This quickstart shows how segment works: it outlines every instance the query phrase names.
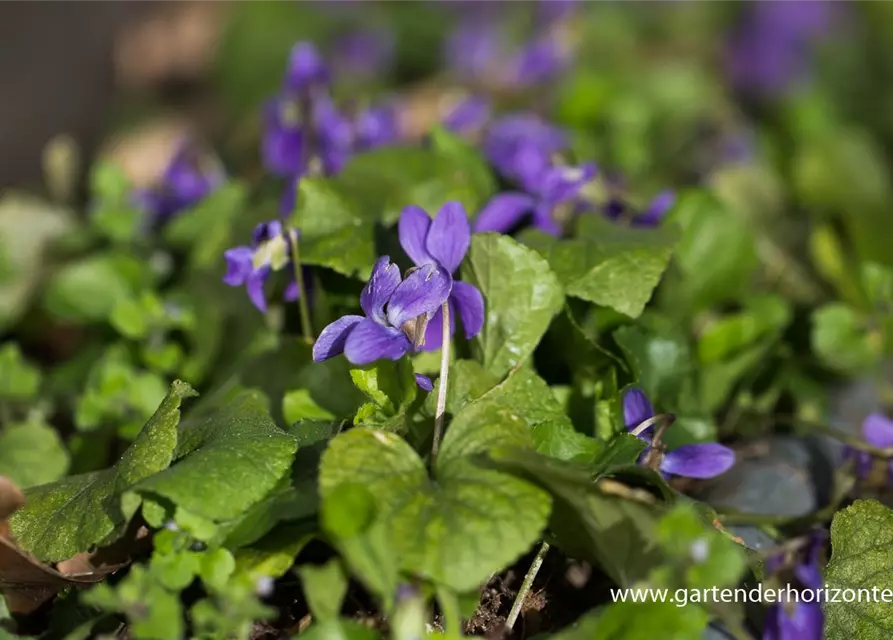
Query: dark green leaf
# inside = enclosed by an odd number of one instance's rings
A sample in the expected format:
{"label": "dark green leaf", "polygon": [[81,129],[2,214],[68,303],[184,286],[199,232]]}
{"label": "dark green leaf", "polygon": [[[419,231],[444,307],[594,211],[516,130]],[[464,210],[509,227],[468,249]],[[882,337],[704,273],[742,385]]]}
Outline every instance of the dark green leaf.
{"label": "dark green leaf", "polygon": [[301,579],[304,593],[312,614],[317,621],[324,623],[337,618],[347,591],[348,582],[339,560],[333,559],[323,565],[302,565],[296,570]]}

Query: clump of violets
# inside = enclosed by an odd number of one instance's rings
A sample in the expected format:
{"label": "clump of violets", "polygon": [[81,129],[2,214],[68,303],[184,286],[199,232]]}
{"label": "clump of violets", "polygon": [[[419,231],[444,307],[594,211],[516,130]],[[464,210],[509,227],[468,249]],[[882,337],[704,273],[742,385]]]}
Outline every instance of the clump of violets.
{"label": "clump of violets", "polygon": [[226,180],[226,175],[222,166],[216,157],[201,151],[194,143],[186,142],[180,144],[160,178],[155,184],[147,188],[135,190],[132,197],[137,207],[149,214],[157,224],[165,222],[179,213],[195,205],[223,185]]}
{"label": "clump of violets", "polygon": [[560,218],[565,214],[569,215],[577,209],[580,191],[596,175],[596,166],[592,163],[586,163],[577,167],[561,165],[555,162],[556,155],[567,147],[567,139],[563,131],[532,114],[520,113],[506,116],[493,123],[487,130],[482,145],[485,154],[502,176],[518,185],[519,189],[497,194],[476,217],[474,230],[478,232],[493,231],[506,233],[530,215],[535,228],[552,235],[559,235],[561,230]]}
{"label": "clump of violets", "polygon": [[[799,550],[793,561],[793,576],[800,587],[811,590],[816,596],[810,601],[803,599],[793,602],[779,602],[771,605],[766,616],[763,636],[763,640],[822,640],[824,620],[822,608],[823,604],[819,597],[823,584],[820,566],[820,551],[827,538],[826,531],[818,530],[811,534],[804,549]],[[766,559],[764,566],[766,573],[770,575],[779,573],[782,568],[791,567],[784,555],[776,555]]]}
{"label": "clump of violets", "polygon": [[[873,413],[866,417],[862,424],[862,435],[866,443],[878,448],[893,447],[893,420],[880,413]],[[876,459],[871,453],[847,448],[844,453],[845,459],[855,460],[855,472],[859,478],[865,480],[870,476]],[[893,460],[886,461],[888,482],[893,483]]]}
{"label": "clump of violets", "polygon": [[275,220],[260,224],[254,229],[251,246],[237,246],[224,252],[227,269],[223,281],[230,286],[244,286],[253,305],[264,314],[267,309],[265,286],[273,272],[284,271],[288,272],[291,279],[284,291],[283,299],[288,302],[297,300],[300,294],[298,283],[294,280],[293,249],[292,243],[298,242],[298,230],[284,228],[281,221]]}
{"label": "clump of violets", "polygon": [[462,19],[447,39],[445,47],[445,57],[447,65],[461,80],[485,86],[514,90],[524,89],[554,80],[569,64],[572,52],[567,35],[560,27],[564,24],[572,11],[574,3],[560,2],[560,10],[554,10],[551,2],[542,2],[537,20],[538,28],[528,41],[519,46],[513,46],[507,40],[499,13],[492,11],[463,11]]}
{"label": "clump of violets", "polygon": [[294,46],[290,54],[288,67],[279,93],[264,105],[261,151],[264,166],[271,173],[290,181],[281,205],[283,215],[292,210],[297,180],[308,173],[330,175],[338,173],[354,152],[392,143],[397,137],[396,115],[392,107],[386,105],[359,109],[350,116],[339,109],[330,96],[330,72],[316,48],[311,43],[301,42]]}
{"label": "clump of violets", "polygon": [[416,351],[424,341],[425,327],[434,314],[449,298],[453,283],[450,273],[442,267],[431,263],[409,271],[404,280],[397,265],[386,256],[379,259],[373,269],[371,276],[360,297],[360,305],[366,316],[346,315],[323,328],[313,347],[313,359],[319,362],[343,353],[352,364],[365,365],[380,359],[398,360],[406,354]]}
{"label": "clump of violets", "polygon": [[[466,212],[460,202],[448,202],[442,206],[433,219],[419,206],[409,206],[403,210],[398,225],[400,243],[406,253],[417,267],[423,268],[427,265],[435,265],[454,276],[470,247],[471,231]],[[484,304],[482,294],[475,286],[461,281],[453,280],[448,302],[450,313],[450,335],[455,334],[456,315],[461,319],[466,338],[470,339],[481,331],[484,320]],[[441,349],[443,325],[442,309],[438,308],[427,324],[424,343],[420,348],[427,351]]]}
{"label": "clump of violets", "polygon": [[[733,450],[718,443],[703,443],[684,445],[666,453],[653,451],[651,446],[654,436],[653,424],[636,435],[649,445],[640,458],[640,463],[650,460],[653,453],[661,454],[659,466],[660,472],[667,476],[671,475],[702,479],[713,478],[725,472],[734,465],[735,457]],[[631,432],[643,423],[656,415],[652,405],[644,392],[637,388],[630,388],[624,393],[623,406],[625,425]]]}

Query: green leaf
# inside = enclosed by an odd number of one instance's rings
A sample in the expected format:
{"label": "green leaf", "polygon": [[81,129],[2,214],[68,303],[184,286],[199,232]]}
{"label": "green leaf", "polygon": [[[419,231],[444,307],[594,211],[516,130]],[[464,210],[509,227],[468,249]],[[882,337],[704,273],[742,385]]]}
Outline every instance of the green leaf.
{"label": "green leaf", "polygon": [[447,201],[460,201],[471,217],[493,194],[492,175],[488,175],[486,167],[482,167],[480,161],[474,162],[474,152],[462,153],[456,144],[452,144],[441,135],[439,145],[432,149],[417,147],[384,147],[356,155],[344,167],[337,180],[383,224],[390,225],[397,221],[403,208],[409,204],[416,204],[433,216]]}
{"label": "green leaf", "polygon": [[231,182],[222,186],[202,200],[195,206],[177,215],[164,229],[164,238],[174,247],[190,247],[190,259],[193,266],[204,269],[209,269],[219,264],[222,252],[229,248],[235,221],[246,213],[248,190],[245,185],[235,182]]}
{"label": "green leaf", "polygon": [[430,135],[431,145],[441,156],[451,159],[459,166],[467,177],[470,189],[475,198],[463,203],[470,218],[474,218],[478,212],[497,190],[497,186],[495,178],[489,164],[480,151],[460,136],[450,132],[439,125],[433,129]]}
{"label": "green leaf", "polygon": [[[499,383],[499,377],[489,372],[477,361],[460,359],[452,362],[450,366],[449,382],[447,393],[446,412],[454,415],[466,405],[479,398],[492,389]],[[424,409],[432,418],[435,413],[439,380],[435,382],[435,389],[426,395]]]}
{"label": "green leaf", "polygon": [[37,394],[41,378],[40,370],[27,362],[24,358],[17,343],[10,342],[0,346],[0,401],[7,401],[18,402],[30,400]]}
{"label": "green leaf", "polygon": [[278,527],[267,535],[250,546],[238,549],[235,553],[236,568],[234,573],[238,576],[245,576],[253,582],[263,577],[277,578],[285,574],[292,566],[295,558],[312,538],[315,531],[315,522],[310,525],[305,522],[288,524]]}
{"label": "green leaf", "polygon": [[56,431],[41,419],[33,419],[22,423],[10,425],[0,430],[0,475],[9,477],[21,487],[26,488],[55,481],[65,475],[69,464],[69,455]]}
{"label": "green leaf", "polygon": [[130,487],[131,492],[152,497],[160,496],[195,515],[216,522],[222,522],[236,518],[261,499],[274,487],[290,467],[296,448],[295,440],[276,426],[267,412],[264,400],[255,392],[245,392],[201,422],[184,425],[180,432],[173,466],[146,477],[141,482]]}
{"label": "green leaf", "polygon": [[483,364],[488,371],[500,377],[523,362],[531,355],[547,329],[553,317],[560,311],[564,298],[560,284],[546,262],[532,250],[501,234],[474,234],[466,264],[461,268],[464,279],[477,286],[483,294],[485,302],[485,320],[483,329],[477,339],[483,354]]}
{"label": "green leaf", "polygon": [[639,386],[641,386],[652,402],[667,401],[674,402],[679,395],[684,378],[693,370],[691,355],[688,345],[682,338],[662,332],[658,333],[647,332],[638,326],[625,326],[616,330],[612,335],[623,353]]}
{"label": "green leaf", "polygon": [[111,613],[121,613],[127,618],[129,630],[133,637],[142,640],[180,640],[184,637],[183,616],[179,595],[168,591],[142,566],[134,565],[127,576],[113,588],[106,584],[100,584],[84,594],[83,599],[84,603]]}
{"label": "green leaf", "polygon": [[167,468],[171,463],[177,441],[177,426],[180,416],[179,407],[182,399],[196,395],[190,386],[177,380],[171,386],[170,391],[134,442],[124,453],[114,467],[101,471],[65,478],[55,483],[38,486],[26,492],[27,504],[10,518],[11,529],[21,547],[44,561],[52,562],[67,559],[100,543],[117,533],[139,507],[139,501],[122,497],[132,487],[144,479]]}
{"label": "green leaf", "polygon": [[637,602],[618,602],[586,615],[571,627],[550,637],[554,640],[634,640],[653,637],[670,640],[689,640],[702,637],[703,630],[707,626],[710,616],[704,609],[695,605],[680,607],[676,603],[650,600]]}
{"label": "green leaf", "polygon": [[[889,560],[893,551],[893,511],[874,500],[857,500],[850,506],[836,513],[831,524],[832,555],[825,571],[825,581],[831,589],[875,589],[879,592],[893,590],[893,571]],[[857,638],[861,640],[888,639],[893,631],[893,612],[889,603],[862,597],[854,602],[844,602],[842,598],[825,604],[825,637],[831,640]]]}
{"label": "green leaf", "polygon": [[599,475],[606,475],[618,470],[635,464],[647,445],[644,441],[629,433],[618,433],[608,442],[600,440],[595,442],[600,445],[593,462],[593,471]]}
{"label": "green leaf", "polygon": [[315,619],[321,622],[336,619],[341,609],[342,603],[347,591],[348,581],[338,559],[333,559],[323,565],[318,566],[310,565],[303,565],[297,568],[297,572],[301,578],[304,594],[311,612]]}
{"label": "green leaf", "polygon": [[306,389],[297,389],[286,393],[283,399],[283,413],[286,423],[292,424],[301,420],[318,420],[323,421],[335,419],[335,415],[324,408],[319,406],[313,399],[311,393]]}
{"label": "green leaf", "polygon": [[298,189],[296,210],[290,222],[302,231],[299,246],[301,264],[324,266],[349,277],[354,276],[364,279],[368,277],[377,257],[374,240],[374,219],[368,205],[362,205],[335,179],[307,178],[301,180]]}
{"label": "green leaf", "polygon": [[849,307],[841,303],[829,303],[813,311],[811,339],[813,348],[821,360],[830,367],[846,372],[855,372],[870,367],[879,361],[882,354],[882,335],[870,328],[868,319]]}
{"label": "green leaf", "polygon": [[745,220],[732,209],[724,206],[718,199],[708,193],[693,191],[682,195],[668,218],[682,228],[682,237],[675,249],[675,263],[680,275],[674,282],[673,292],[681,299],[676,304],[687,304],[695,310],[732,299],[738,292],[746,291],[754,272],[759,266],[755,237]]}
{"label": "green leaf", "polygon": [[300,634],[307,640],[376,640],[380,638],[380,633],[376,630],[353,620],[345,619],[337,619],[311,625],[309,629]]}
{"label": "green leaf", "polygon": [[531,447],[531,434],[518,414],[497,403],[483,401],[467,405],[452,421],[435,465],[435,480],[430,479],[423,462],[407,443],[394,434],[362,428],[354,429],[335,438],[323,458],[320,474],[320,490],[325,505],[333,499],[338,488],[345,485],[363,487],[376,498],[392,545],[403,569],[459,592],[468,591],[487,579],[489,575],[512,562],[536,541],[548,516],[550,501],[545,493],[527,482],[496,471],[477,467],[470,458],[498,446]]}
{"label": "green leaf", "polygon": [[45,271],[48,252],[53,242],[71,233],[75,227],[71,212],[65,209],[28,196],[10,193],[0,198],[0,329],[4,329],[18,320],[25,311],[35,290]]}
{"label": "green leaf", "polygon": [[235,560],[232,554],[228,550],[221,548],[212,549],[201,555],[201,562],[198,573],[206,587],[213,593],[221,593],[226,589],[228,581],[235,571]]}
{"label": "green leaf", "polygon": [[704,364],[717,362],[736,354],[767,337],[777,337],[790,322],[792,314],[789,303],[779,296],[769,294],[746,300],[742,311],[724,316],[712,322],[704,328],[698,342],[698,359]]}
{"label": "green leaf", "polygon": [[364,485],[351,482],[346,482],[331,488],[322,504],[321,524],[329,539],[353,574],[366,588],[369,592],[377,596],[385,613],[393,610],[400,574],[399,559],[391,537],[392,523],[386,519],[387,512],[380,511],[376,506],[376,499]]}
{"label": "green leaf", "polygon": [[399,410],[409,405],[415,398],[417,391],[417,386],[411,362],[405,359],[396,361],[386,360],[380,360],[361,368],[350,368],[351,379],[359,390],[371,400],[388,417],[396,415]]}
{"label": "green leaf", "polygon": [[662,546],[677,568],[676,575],[681,575],[685,586],[696,589],[709,589],[715,587],[728,587],[737,585],[747,567],[747,555],[743,547],[704,522],[690,504],[680,502],[659,522],[658,535]]}
{"label": "green leaf", "polygon": [[500,404],[514,411],[530,428],[536,450],[545,455],[565,460],[591,461],[600,449],[600,442],[576,431],[569,418],[545,381],[530,369],[525,368],[510,375],[504,382],[487,392],[486,401]]}
{"label": "green leaf", "polygon": [[144,264],[131,256],[111,254],[93,256],[65,266],[58,271],[50,281],[44,294],[44,303],[49,312],[66,320],[77,322],[89,322],[107,319],[120,299],[132,297],[136,290],[137,283],[133,279],[146,280],[141,274],[145,268]]}
{"label": "green leaf", "polygon": [[663,555],[657,541],[657,525],[666,508],[649,493],[632,489],[613,480],[594,483],[591,466],[560,461],[529,451],[513,449],[510,445],[491,454],[493,466],[528,479],[549,491],[554,499],[549,526],[558,546],[568,555],[598,564],[611,579],[620,586],[629,586],[647,577],[654,566],[660,564]]}
{"label": "green leaf", "polygon": [[615,310],[633,318],[640,315],[660,280],[678,240],[678,232],[672,227],[644,229],[622,227],[595,216],[581,218],[579,237],[571,240],[561,240],[539,233],[528,233],[529,243],[546,258],[569,296],[577,297]]}

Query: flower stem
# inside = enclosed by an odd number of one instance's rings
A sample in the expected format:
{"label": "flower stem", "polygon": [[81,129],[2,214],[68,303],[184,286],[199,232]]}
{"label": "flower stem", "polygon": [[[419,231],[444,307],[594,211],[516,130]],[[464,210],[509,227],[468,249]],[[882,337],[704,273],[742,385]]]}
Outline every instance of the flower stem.
{"label": "flower stem", "polygon": [[298,302],[300,318],[303,336],[308,343],[313,343],[314,339],[307,300],[306,289],[303,277],[303,271],[301,266],[299,248],[298,246],[299,240],[296,232],[291,237],[291,246],[292,260],[295,278],[298,289]]}
{"label": "flower stem", "polygon": [[508,630],[512,629],[520,614],[524,602],[532,586],[534,580],[543,563],[546,556],[551,546],[547,542],[543,542],[529,569],[526,574],[514,601],[505,623]]}
{"label": "flower stem", "polygon": [[449,305],[446,301],[442,306],[442,318],[443,324],[441,353],[440,374],[438,386],[438,393],[435,417],[435,423],[432,446],[431,461],[433,465],[438,453],[443,431],[443,424],[446,405],[450,355],[450,314]]}

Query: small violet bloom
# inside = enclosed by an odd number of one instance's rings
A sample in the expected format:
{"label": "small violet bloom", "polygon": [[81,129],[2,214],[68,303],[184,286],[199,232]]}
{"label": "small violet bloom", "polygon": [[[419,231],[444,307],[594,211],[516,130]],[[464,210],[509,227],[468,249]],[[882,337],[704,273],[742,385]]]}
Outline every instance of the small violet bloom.
{"label": "small violet bloom", "polygon": [[[879,448],[885,448],[893,446],[893,420],[879,413],[873,413],[866,417],[862,424],[862,435],[866,443]],[[870,453],[847,448],[844,452],[845,459],[855,459],[855,471],[857,476],[863,480],[868,478],[871,473],[876,458]],[[887,461],[888,482],[893,483],[893,460]]]}
{"label": "small violet bloom", "polygon": [[184,143],[176,151],[161,177],[156,184],[148,188],[135,190],[132,197],[136,205],[162,223],[184,210],[196,204],[224,184],[226,177],[224,170],[216,158],[201,153],[193,144]]}
{"label": "small violet bloom", "polygon": [[[767,613],[762,639],[767,640],[822,640],[824,619],[822,608],[823,604],[818,597],[808,601],[801,599],[795,602],[779,602],[771,605]],[[825,531],[816,531],[810,537],[809,543],[793,567],[796,579],[802,588],[811,590],[818,595],[824,584],[820,568],[820,551],[827,537]],[[770,574],[778,570],[783,563],[784,557],[775,556],[766,559],[765,570]]]}
{"label": "small violet bloom", "polygon": [[[734,466],[735,456],[732,450],[718,443],[700,443],[682,446],[665,454],[660,465],[660,471],[664,474],[703,479],[716,477]],[[623,404],[625,424],[629,430],[633,430],[643,422],[655,415],[654,409],[645,394],[639,388],[631,388],[624,393]],[[637,436],[651,445],[653,425]],[[650,447],[642,453],[643,458],[650,452]]]}
{"label": "small violet bloom", "polygon": [[451,106],[442,120],[443,126],[451,132],[462,135],[478,133],[484,127],[491,117],[491,106],[487,100],[478,96],[467,96]]}
{"label": "small violet bloom", "polygon": [[531,214],[534,227],[545,233],[556,236],[562,231],[556,215],[559,208],[566,205],[573,209],[581,189],[595,176],[596,166],[590,162],[579,167],[559,166],[552,166],[545,168],[537,180],[529,179],[528,193],[512,191],[501,193],[493,197],[476,218],[474,230],[478,232],[494,231],[505,233],[520,223],[526,215]]}
{"label": "small violet bloom", "polygon": [[526,188],[541,177],[543,171],[551,165],[553,156],[567,147],[567,137],[563,130],[544,121],[534,114],[524,113],[517,113],[502,117],[491,124],[486,131],[482,144],[483,152],[500,174]]}
{"label": "small violet bloom", "polygon": [[373,79],[381,74],[386,72],[392,67],[395,53],[395,40],[394,35],[391,31],[384,29],[363,29],[344,34],[334,42],[332,59],[335,73],[358,79]]}
{"label": "small violet bloom", "polygon": [[[433,220],[419,206],[409,206],[404,209],[399,220],[398,229],[401,246],[417,267],[434,264],[451,274],[455,273],[470,247],[471,232],[466,212],[459,202],[448,202],[442,206]],[[484,320],[484,304],[481,292],[473,285],[460,281],[453,280],[449,301],[450,317],[450,334],[455,333],[455,320],[458,313],[464,327],[466,338],[470,339],[481,331]],[[440,349],[442,345],[443,318],[441,309],[437,309],[427,326],[422,350],[430,351]]]}
{"label": "small violet bloom", "polygon": [[[256,308],[265,314],[267,307],[264,287],[272,272],[291,267],[291,242],[297,241],[298,233],[296,229],[286,233],[280,221],[275,220],[270,222],[260,224],[254,229],[252,245],[235,247],[223,252],[228,269],[222,281],[231,286],[246,286],[249,298]],[[286,289],[283,296],[285,301],[295,301],[299,296],[299,288],[293,279]]]}
{"label": "small violet bloom", "polygon": [[664,190],[652,199],[644,209],[637,213],[631,213],[623,200],[619,198],[611,198],[605,207],[605,216],[615,221],[627,221],[631,226],[640,227],[653,227],[658,226],[666,215],[672,208],[676,200],[676,193],[671,190]]}
{"label": "small violet bloom", "polygon": [[[449,271],[435,264],[427,264],[410,272],[403,280],[397,266],[385,255],[376,263],[369,281],[361,293],[360,304],[366,316],[346,315],[325,327],[313,346],[313,360],[319,362],[343,353],[352,364],[365,365],[380,359],[396,360],[417,349],[421,339],[420,330],[448,298],[453,284]],[[424,382],[417,379],[418,384],[424,388]]]}

